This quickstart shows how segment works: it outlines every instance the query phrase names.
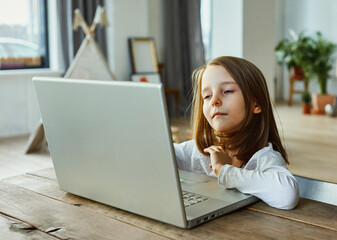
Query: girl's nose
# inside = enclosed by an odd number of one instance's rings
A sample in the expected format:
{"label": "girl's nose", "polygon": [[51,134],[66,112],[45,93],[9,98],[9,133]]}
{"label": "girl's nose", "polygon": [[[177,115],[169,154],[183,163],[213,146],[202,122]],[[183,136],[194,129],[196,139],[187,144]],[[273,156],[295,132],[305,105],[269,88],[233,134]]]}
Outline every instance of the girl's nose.
{"label": "girl's nose", "polygon": [[215,106],[221,106],[222,104],[221,99],[216,95],[215,94],[212,100],[212,104],[213,108]]}

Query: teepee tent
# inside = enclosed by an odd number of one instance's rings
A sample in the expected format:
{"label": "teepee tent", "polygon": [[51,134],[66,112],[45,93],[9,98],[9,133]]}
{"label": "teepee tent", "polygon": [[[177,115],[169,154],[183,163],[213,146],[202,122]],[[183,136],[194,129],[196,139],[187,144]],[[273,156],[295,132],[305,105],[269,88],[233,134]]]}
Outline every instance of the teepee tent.
{"label": "teepee tent", "polygon": [[64,77],[67,78],[73,78],[99,80],[112,80],[116,79],[110,70],[107,62],[104,56],[94,38],[94,34],[97,24],[108,25],[108,23],[105,12],[105,9],[98,5],[95,15],[92,25],[89,29],[87,24],[80,13],[79,9],[74,10],[74,15],[75,13],[74,20],[73,29],[77,30],[79,26],[81,26],[86,35],[75,57],[67,71]]}
{"label": "teepee tent", "polygon": [[[82,79],[101,80],[115,80],[116,78],[110,70],[107,62],[103,54],[94,38],[94,33],[97,25],[100,24],[106,26],[108,23],[105,12],[105,9],[98,5],[93,22],[90,28],[89,28],[78,8],[74,12],[74,18],[73,29],[77,30],[80,25],[86,35],[85,39],[84,39],[71,64],[65,74],[64,78]],[[42,150],[47,148],[47,143],[43,127],[42,120],[40,120],[30,137],[27,143],[25,153],[29,153]]]}

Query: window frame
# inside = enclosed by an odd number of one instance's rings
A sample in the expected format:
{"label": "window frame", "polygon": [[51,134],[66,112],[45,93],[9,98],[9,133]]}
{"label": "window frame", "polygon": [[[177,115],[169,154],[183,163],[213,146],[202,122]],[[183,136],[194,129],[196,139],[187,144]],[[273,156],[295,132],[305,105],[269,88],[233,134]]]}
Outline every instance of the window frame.
{"label": "window frame", "polygon": [[44,55],[41,55],[41,65],[35,66],[28,66],[8,67],[2,68],[0,64],[0,72],[5,71],[11,71],[29,69],[43,69],[50,68],[49,44],[49,32],[48,11],[48,0],[39,0],[40,8],[39,14],[41,21],[40,26],[43,32],[44,33],[40,33],[40,35],[41,45],[44,51]]}

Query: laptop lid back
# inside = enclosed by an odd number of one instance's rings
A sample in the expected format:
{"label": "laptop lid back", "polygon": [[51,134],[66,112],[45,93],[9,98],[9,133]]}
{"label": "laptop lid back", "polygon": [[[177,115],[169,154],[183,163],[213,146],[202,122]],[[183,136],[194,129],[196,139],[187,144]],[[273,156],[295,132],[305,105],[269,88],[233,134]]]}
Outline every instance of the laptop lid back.
{"label": "laptop lid back", "polygon": [[56,174],[61,189],[68,192],[151,218],[181,227],[186,227],[186,219],[181,197],[179,180],[173,148],[163,88],[162,84],[140,83],[121,81],[97,81],[39,77],[34,77],[33,81]]}

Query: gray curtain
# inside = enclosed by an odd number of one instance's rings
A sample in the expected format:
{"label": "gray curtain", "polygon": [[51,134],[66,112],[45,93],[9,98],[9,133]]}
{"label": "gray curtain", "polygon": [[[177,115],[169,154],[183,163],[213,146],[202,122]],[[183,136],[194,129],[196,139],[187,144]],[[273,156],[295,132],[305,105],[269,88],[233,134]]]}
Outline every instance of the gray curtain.
{"label": "gray curtain", "polygon": [[[165,1],[165,37],[165,81],[166,87],[179,88],[181,93],[180,114],[181,115],[190,113],[190,106],[192,98],[192,90],[191,75],[194,69],[201,65],[205,64],[204,52],[202,39],[200,15],[200,0],[171,0],[169,1]],[[173,104],[169,101],[168,103],[170,112],[173,112],[171,108]]]}
{"label": "gray curtain", "polygon": [[[62,56],[64,65],[64,69],[67,70],[74,57],[82,42],[85,37],[85,35],[82,29],[78,28],[75,32],[72,27],[73,25],[74,10],[78,8],[90,28],[95,14],[96,9],[98,5],[104,6],[104,0],[58,0],[57,3],[58,4],[57,8],[59,32],[61,36],[61,42]],[[98,25],[95,31],[95,39],[100,47],[102,51],[105,56],[107,55],[106,50],[105,29]]]}

